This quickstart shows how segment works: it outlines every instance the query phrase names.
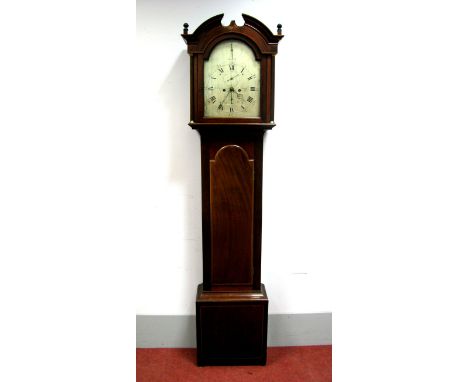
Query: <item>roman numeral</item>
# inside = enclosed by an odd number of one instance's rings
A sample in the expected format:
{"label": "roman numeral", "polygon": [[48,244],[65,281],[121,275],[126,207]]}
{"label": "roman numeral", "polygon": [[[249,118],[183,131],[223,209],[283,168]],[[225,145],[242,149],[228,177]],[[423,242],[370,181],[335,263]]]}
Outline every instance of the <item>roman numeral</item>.
{"label": "roman numeral", "polygon": [[235,65],[231,64],[230,63],[229,68],[231,71],[234,70],[234,66]]}
{"label": "roman numeral", "polygon": [[220,104],[219,103],[218,110],[222,111],[223,110],[223,106],[224,105]]}
{"label": "roman numeral", "polygon": [[224,71],[222,67],[218,67],[218,71],[221,73],[225,72]]}
{"label": "roman numeral", "polygon": [[230,112],[234,112],[234,109],[231,105],[230,108]]}
{"label": "roman numeral", "polygon": [[254,87],[250,87],[250,88],[251,91],[255,91],[257,89]]}
{"label": "roman numeral", "polygon": [[248,76],[248,80],[250,80],[256,78],[256,77],[257,76],[253,75],[249,77]]}
{"label": "roman numeral", "polygon": [[214,90],[214,88],[215,87],[212,86],[208,87],[208,90]]}
{"label": "roman numeral", "polygon": [[213,103],[217,102],[216,101],[216,97],[214,96],[210,97],[209,100]]}
{"label": "roman numeral", "polygon": [[247,99],[247,101],[251,103],[253,100],[253,98],[249,96]]}

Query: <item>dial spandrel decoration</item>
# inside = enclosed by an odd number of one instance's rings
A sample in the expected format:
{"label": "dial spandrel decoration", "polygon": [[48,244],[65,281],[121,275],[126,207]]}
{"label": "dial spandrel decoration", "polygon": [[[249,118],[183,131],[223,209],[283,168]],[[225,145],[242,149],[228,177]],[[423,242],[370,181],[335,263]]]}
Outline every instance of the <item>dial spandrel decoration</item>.
{"label": "dial spandrel decoration", "polygon": [[255,118],[260,117],[260,62],[256,60],[252,49],[246,44],[239,40],[232,39],[223,41],[216,46],[211,53],[209,59],[205,61],[204,68],[204,116],[210,118]]}

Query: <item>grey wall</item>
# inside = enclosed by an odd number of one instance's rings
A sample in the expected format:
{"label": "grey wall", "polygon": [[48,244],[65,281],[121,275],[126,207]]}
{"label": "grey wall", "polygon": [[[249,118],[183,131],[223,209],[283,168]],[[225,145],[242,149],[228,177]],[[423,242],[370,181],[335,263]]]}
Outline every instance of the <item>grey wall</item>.
{"label": "grey wall", "polygon": [[[312,314],[286,314],[270,315],[268,325],[268,346],[293,346],[316,345],[326,345],[332,343],[332,313],[314,313]],[[195,316],[176,316],[136,315],[136,347],[141,348],[182,347],[196,347]]]}

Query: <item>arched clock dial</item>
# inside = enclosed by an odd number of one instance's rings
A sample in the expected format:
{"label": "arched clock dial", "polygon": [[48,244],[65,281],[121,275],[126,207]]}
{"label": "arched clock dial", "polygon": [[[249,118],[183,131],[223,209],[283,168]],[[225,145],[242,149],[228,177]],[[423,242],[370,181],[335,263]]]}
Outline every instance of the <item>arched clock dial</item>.
{"label": "arched clock dial", "polygon": [[205,61],[204,68],[204,116],[215,118],[253,118],[260,117],[260,62],[256,60],[252,49],[246,44],[239,40],[232,39],[223,41],[216,46],[211,53],[209,59]]}

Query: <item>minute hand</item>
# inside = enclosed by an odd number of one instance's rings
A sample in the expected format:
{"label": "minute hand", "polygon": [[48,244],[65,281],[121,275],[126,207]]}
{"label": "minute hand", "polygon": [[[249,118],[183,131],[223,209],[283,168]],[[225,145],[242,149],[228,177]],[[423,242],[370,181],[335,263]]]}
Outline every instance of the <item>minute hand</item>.
{"label": "minute hand", "polygon": [[228,79],[227,81],[231,81],[232,80],[241,74],[242,73],[238,73],[238,74]]}

